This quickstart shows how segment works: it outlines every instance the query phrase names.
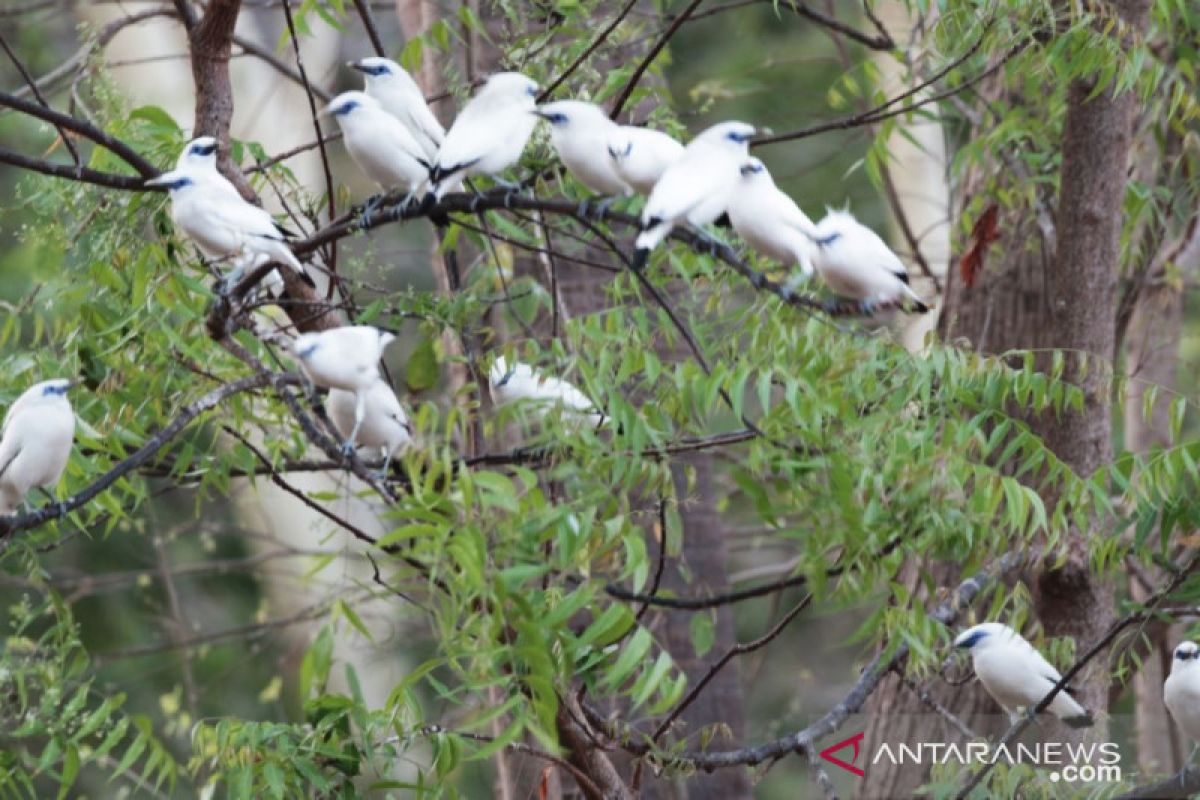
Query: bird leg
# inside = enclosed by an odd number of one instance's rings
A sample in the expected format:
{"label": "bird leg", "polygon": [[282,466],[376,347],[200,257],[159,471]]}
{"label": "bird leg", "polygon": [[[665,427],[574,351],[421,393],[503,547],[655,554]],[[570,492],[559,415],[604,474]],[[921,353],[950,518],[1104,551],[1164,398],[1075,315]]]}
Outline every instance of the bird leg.
{"label": "bird leg", "polygon": [[[41,487],[41,491],[48,501],[48,505],[52,508],[56,517],[60,518],[64,518],[70,513],[70,509],[66,501],[58,500],[56,496],[48,489]],[[32,503],[28,503],[31,511],[35,510],[32,505]]]}
{"label": "bird leg", "polygon": [[698,226],[693,226],[693,230],[700,244],[707,248],[709,254],[714,257],[718,257],[722,248],[726,246],[723,241],[703,228]]}
{"label": "bird leg", "polygon": [[234,263],[233,267],[219,282],[217,286],[217,292],[223,297],[227,296],[245,275],[247,264],[246,257],[239,257]]}
{"label": "bird leg", "polygon": [[382,203],[386,193],[379,193],[370,196],[364,204],[360,216],[364,227],[370,227],[372,216]]}
{"label": "bird leg", "polygon": [[380,480],[386,480],[390,474],[390,464],[393,457],[394,451],[390,452],[386,452],[385,460],[382,468],[378,473],[373,473],[376,478]]}
{"label": "bird leg", "polygon": [[356,391],[355,423],[347,438],[341,447],[341,452],[344,457],[349,458],[355,453],[357,436],[365,416],[365,410],[366,396],[360,391]]}
{"label": "bird leg", "polygon": [[601,196],[597,198],[587,198],[583,199],[577,208],[576,214],[581,217],[586,219],[590,216],[596,219],[601,219],[607,212],[609,208],[616,200],[617,196]]}

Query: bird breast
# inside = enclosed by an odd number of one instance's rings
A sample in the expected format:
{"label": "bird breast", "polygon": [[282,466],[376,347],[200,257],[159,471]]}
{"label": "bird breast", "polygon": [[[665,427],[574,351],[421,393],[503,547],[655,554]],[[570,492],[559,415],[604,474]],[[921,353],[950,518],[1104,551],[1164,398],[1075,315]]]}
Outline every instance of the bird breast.
{"label": "bird breast", "polygon": [[975,671],[980,681],[991,696],[1006,709],[1010,711],[1035,704],[1043,698],[1049,688],[1018,656],[1007,648],[993,647],[975,655],[974,662]]}
{"label": "bird breast", "polygon": [[69,405],[64,401],[51,403],[44,403],[23,410],[9,424],[6,435],[17,437],[14,441],[18,454],[0,479],[23,495],[34,487],[50,488],[57,484],[69,459],[75,431],[75,416]]}
{"label": "bird breast", "polygon": [[1200,742],[1200,670],[1191,669],[1172,673],[1167,679],[1164,685],[1164,703],[1175,720],[1189,737]]}

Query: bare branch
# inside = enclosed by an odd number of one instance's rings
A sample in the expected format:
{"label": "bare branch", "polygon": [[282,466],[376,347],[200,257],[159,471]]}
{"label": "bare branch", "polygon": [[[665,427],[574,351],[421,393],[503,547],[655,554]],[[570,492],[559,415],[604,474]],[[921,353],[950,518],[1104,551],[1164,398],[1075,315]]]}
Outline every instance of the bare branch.
{"label": "bare branch", "polygon": [[673,20],[666,30],[645,55],[618,96],[609,115],[611,119],[616,120],[620,114],[645,72],[693,11],[699,6],[702,0],[692,0],[681,14]]}

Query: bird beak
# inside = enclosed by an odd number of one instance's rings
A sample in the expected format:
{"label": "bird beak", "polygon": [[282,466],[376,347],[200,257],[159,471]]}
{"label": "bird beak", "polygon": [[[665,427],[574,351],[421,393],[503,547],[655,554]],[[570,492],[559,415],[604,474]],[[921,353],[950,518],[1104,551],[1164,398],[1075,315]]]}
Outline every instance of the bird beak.
{"label": "bird beak", "polygon": [[365,71],[360,61],[348,61],[346,65],[351,68],[361,72],[365,72]]}
{"label": "bird beak", "polygon": [[333,111],[332,104],[320,109],[317,113],[317,117],[326,117],[332,115]]}
{"label": "bird beak", "polygon": [[545,120],[550,120],[550,115],[537,109],[530,111],[533,115]]}
{"label": "bird beak", "polygon": [[165,185],[169,183],[173,180],[173,174],[170,172],[165,172],[153,178],[149,179],[144,182],[144,186],[149,187],[157,187]]}

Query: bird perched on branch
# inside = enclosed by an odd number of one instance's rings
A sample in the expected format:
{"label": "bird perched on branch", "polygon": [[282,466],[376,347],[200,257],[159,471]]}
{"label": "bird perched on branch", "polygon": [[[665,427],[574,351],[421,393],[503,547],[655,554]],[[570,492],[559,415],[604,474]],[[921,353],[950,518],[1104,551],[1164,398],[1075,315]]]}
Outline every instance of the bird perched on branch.
{"label": "bird perched on branch", "polygon": [[[180,157],[177,168],[146,181],[145,186],[167,188],[171,201],[171,216],[174,224],[194,242],[205,257],[216,259],[234,258],[234,268],[223,281],[225,288],[234,285],[243,275],[247,265],[262,255],[275,262],[288,265],[310,286],[316,285],[284,240],[295,235],[280,224],[265,210],[246,201],[226,178],[217,171],[215,155],[217,144],[211,137],[202,137],[188,143]],[[268,277],[268,286],[280,287],[283,283],[276,274],[273,281]]]}
{"label": "bird perched on branch", "polygon": [[419,143],[427,162],[432,163],[445,137],[445,130],[429,107],[419,87],[410,74],[394,61],[379,57],[368,57],[347,64],[352,68],[363,73],[365,78],[365,93],[375,99],[385,111],[398,119]]}
{"label": "bird perched on branch", "polygon": [[[961,633],[954,641],[954,647],[970,651],[975,672],[986,691],[1007,711],[1014,722],[1019,718],[1019,710],[1032,711],[1063,677],[1027,640],[1011,628],[1000,623],[989,622],[977,625]],[[1054,697],[1047,710],[1073,728],[1089,727],[1094,724],[1092,714],[1077,703],[1064,686]]]}
{"label": "bird perched on branch", "polygon": [[569,419],[578,425],[586,423],[588,427],[596,428],[604,422],[605,416],[587,396],[572,383],[555,377],[542,375],[524,362],[514,362],[510,365],[502,355],[494,363],[488,375],[492,396],[498,406],[516,402],[527,402],[536,406],[539,416],[543,417],[556,408],[561,409],[565,418]]}
{"label": "bird perched on branch", "polygon": [[880,303],[897,303],[908,297],[918,312],[925,313],[930,309],[912,290],[907,269],[899,258],[875,232],[858,222],[850,212],[843,210],[827,210],[826,216],[816,225],[815,234],[816,247],[813,253],[814,266],[823,279],[837,294],[860,301],[868,312]]}
{"label": "bird perched on branch", "polygon": [[[406,126],[397,118],[383,109],[379,102],[363,92],[351,91],[340,94],[331,101],[321,113],[334,115],[343,133],[343,141],[350,156],[366,176],[378,184],[386,191],[399,188],[408,192],[401,205],[407,206],[427,179],[427,158],[423,149]],[[368,199],[363,216],[368,219],[383,197],[382,193]]]}
{"label": "bird perched on branch", "polygon": [[608,149],[609,139],[619,128],[598,105],[582,101],[568,100],[544,104],[538,107],[535,113],[550,124],[550,142],[567,170],[588,189],[600,195],[614,196],[631,194],[633,190],[617,173]]}
{"label": "bird perched on branch", "polygon": [[740,166],[741,177],[731,195],[728,207],[728,215],[733,228],[746,243],[766,257],[790,266],[799,266],[804,277],[813,274],[812,252],[814,247],[815,227],[811,221],[791,198],[777,187],[763,163],[758,158],[751,158]]}
{"label": "bird perched on branch", "polygon": [[524,75],[512,71],[493,74],[481,89],[464,107],[447,132],[445,139],[429,172],[432,194],[439,199],[464,179],[476,175],[496,176],[519,160],[537,122],[535,113],[538,84]]}
{"label": "bird perched on branch", "polygon": [[616,175],[640,195],[648,196],[666,169],[683,155],[685,147],[666,133],[648,128],[633,126],[618,126],[611,133],[606,145]]}
{"label": "bird perched on branch", "polygon": [[317,386],[349,392],[355,396],[353,423],[342,445],[343,453],[348,456],[354,452],[359,431],[366,418],[369,393],[375,383],[380,380],[379,362],[387,345],[395,339],[394,334],[369,326],[344,326],[318,332],[301,334],[293,341],[292,348],[304,374]]}
{"label": "bird perched on branch", "polygon": [[390,463],[393,457],[413,444],[414,428],[392,388],[380,376],[364,393],[364,412],[361,425],[355,434],[356,411],[358,404],[357,393],[337,388],[331,389],[329,393],[329,413],[333,424],[345,440],[354,442],[358,447],[379,448],[386,459],[380,475],[386,477],[389,473]]}
{"label": "bird perched on branch", "polygon": [[1181,727],[1185,734],[1195,742],[1200,742],[1200,646],[1191,641],[1183,641],[1175,648],[1170,673],[1164,684],[1164,703],[1176,723]]}
{"label": "bird perched on branch", "polygon": [[66,394],[75,383],[64,378],[37,383],[20,395],[7,412],[0,434],[0,516],[15,512],[30,489],[39,488],[49,491],[57,485],[68,462],[74,439],[76,418]]}
{"label": "bird perched on branch", "polygon": [[740,176],[739,169],[748,154],[748,143],[757,130],[747,123],[732,121],[717,124],[700,133],[686,146],[682,155],[666,169],[651,191],[642,215],[642,231],[637,238],[633,266],[638,270],[644,265],[650,253],[678,224],[685,223],[693,227],[700,236],[715,244],[715,240],[700,227],[713,222],[726,211],[730,197]]}

